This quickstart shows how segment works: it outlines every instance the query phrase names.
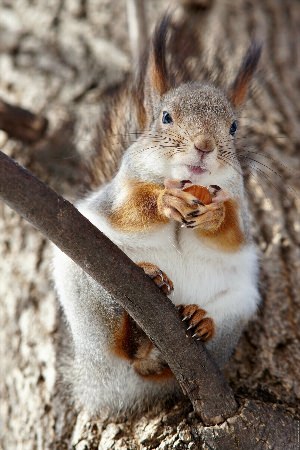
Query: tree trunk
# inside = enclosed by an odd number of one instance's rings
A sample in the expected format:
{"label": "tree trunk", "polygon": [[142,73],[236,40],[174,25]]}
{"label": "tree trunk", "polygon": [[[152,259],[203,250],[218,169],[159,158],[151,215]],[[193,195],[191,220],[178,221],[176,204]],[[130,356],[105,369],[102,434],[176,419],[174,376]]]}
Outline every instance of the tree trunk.
{"label": "tree trunk", "polygon": [[[247,183],[256,239],[261,251],[261,285],[263,304],[256,319],[249,325],[227,369],[227,374],[242,405],[242,418],[232,418],[220,427],[202,427],[187,401],[128,421],[113,421],[107,418],[92,420],[82,412],[77,414],[65,400],[55,376],[60,354],[58,347],[59,322],[53,287],[50,281],[50,244],[7,207],[0,203],[0,343],[0,399],[0,449],[61,449],[73,446],[77,449],[195,449],[199,448],[246,449],[249,436],[257,428],[257,448],[295,449],[300,447],[299,429],[283,443],[271,443],[257,422],[257,416],[264,414],[268,422],[266,405],[279,412],[273,428],[279,433],[292,422],[288,412],[299,418],[300,382],[300,268],[299,173],[300,57],[300,5],[297,0],[227,1],[215,0],[212,6],[191,15],[199,28],[203,71],[231,79],[251,36],[256,35],[264,44],[263,59],[255,88],[240,121],[239,144],[242,159],[249,161]],[[0,134],[2,148],[59,191],[71,199],[85,188],[81,166],[84,154],[90,151],[103,88],[121,79],[129,69],[129,58],[125,4],[103,0],[79,2],[53,0],[50,4],[41,0],[33,4],[24,0],[13,5],[3,3],[0,21],[1,81],[1,97],[48,116],[50,130],[45,139],[30,147],[8,139],[4,133]],[[146,2],[152,23],[165,7],[165,1]],[[253,426],[251,430],[245,429],[245,440],[236,441],[237,429],[248,420]],[[286,411],[286,418],[282,420],[281,410]]]}

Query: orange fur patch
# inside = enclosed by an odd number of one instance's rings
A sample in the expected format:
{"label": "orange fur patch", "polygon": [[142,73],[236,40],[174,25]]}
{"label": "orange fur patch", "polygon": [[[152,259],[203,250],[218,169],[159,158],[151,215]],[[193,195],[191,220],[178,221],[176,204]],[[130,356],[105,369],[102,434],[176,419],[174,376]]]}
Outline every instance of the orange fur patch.
{"label": "orange fur patch", "polygon": [[153,343],[149,339],[148,342],[144,342],[139,348],[134,361],[133,366],[137,374],[149,381],[162,381],[173,376],[172,372],[165,362],[164,362],[159,358],[151,358],[151,351],[154,347]]}
{"label": "orange fur patch", "polygon": [[150,57],[150,75],[151,87],[154,92],[160,96],[170,89],[170,82],[168,74],[166,59],[166,48],[167,36],[168,30],[170,26],[170,17],[166,14],[158,24],[155,29],[152,40],[152,45]]}
{"label": "orange fur patch", "polygon": [[132,182],[130,185],[125,187],[125,189],[129,189],[128,199],[109,216],[109,219],[112,226],[121,230],[130,232],[135,231],[143,231],[148,230],[155,225],[168,223],[168,219],[158,212],[157,199],[159,194],[163,188],[157,184],[136,182]]}
{"label": "orange fur patch", "polygon": [[166,75],[160,68],[156,66],[154,62],[152,62],[151,73],[151,84],[153,89],[161,96],[169,89],[169,86],[166,80]]}
{"label": "orange fur patch", "polygon": [[230,99],[233,105],[237,108],[244,104],[248,91],[250,83],[252,76],[247,76],[249,77],[244,77],[240,80],[237,80],[240,82],[236,82],[236,85],[234,89],[231,93],[230,95]]}
{"label": "orange fur patch", "polygon": [[237,251],[245,242],[245,238],[239,224],[239,220],[237,212],[238,207],[236,202],[232,200],[224,201],[225,211],[225,216],[223,221],[219,228],[215,231],[208,231],[196,230],[201,237],[206,239],[215,247],[224,251],[231,252]]}
{"label": "orange fur patch", "polygon": [[149,339],[128,314],[129,313],[124,312],[120,321],[114,332],[112,350],[115,355],[132,363],[134,369],[138,375],[149,381],[162,381],[173,376],[172,372],[166,364],[159,358],[155,358],[151,357],[151,350],[155,347]]}
{"label": "orange fur patch", "polygon": [[229,97],[234,107],[237,108],[241,107],[245,102],[250,83],[259,61],[262,49],[261,44],[253,40],[245,55],[237,75],[234,81],[229,93]]}
{"label": "orange fur patch", "polygon": [[139,368],[135,368],[136,372],[145,380],[148,381],[161,382],[171,378],[174,377],[174,376],[171,370],[168,366],[166,366],[160,372],[156,373],[152,373],[146,374],[139,372]]}
{"label": "orange fur patch", "polygon": [[133,360],[138,350],[139,345],[138,340],[138,330],[137,326],[133,320],[128,314],[129,313],[124,312],[121,319],[116,328],[114,332],[114,336],[112,350],[118,357],[129,360]]}

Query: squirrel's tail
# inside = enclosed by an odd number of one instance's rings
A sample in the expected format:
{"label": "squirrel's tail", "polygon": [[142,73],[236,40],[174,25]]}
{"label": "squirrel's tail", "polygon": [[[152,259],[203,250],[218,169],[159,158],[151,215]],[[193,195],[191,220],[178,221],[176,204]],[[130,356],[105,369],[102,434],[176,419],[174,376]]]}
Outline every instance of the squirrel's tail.
{"label": "squirrel's tail", "polygon": [[192,72],[189,68],[189,63],[192,57],[198,54],[197,39],[189,24],[189,16],[185,15],[180,21],[175,21],[172,13],[166,13],[157,24],[153,33],[140,57],[135,72],[117,85],[108,88],[102,96],[102,112],[98,130],[97,143],[94,154],[88,162],[89,183],[91,187],[96,187],[112,178],[119,164],[123,152],[144,132],[150,127],[154,114],[155,106],[165,92],[178,85],[192,80]]}

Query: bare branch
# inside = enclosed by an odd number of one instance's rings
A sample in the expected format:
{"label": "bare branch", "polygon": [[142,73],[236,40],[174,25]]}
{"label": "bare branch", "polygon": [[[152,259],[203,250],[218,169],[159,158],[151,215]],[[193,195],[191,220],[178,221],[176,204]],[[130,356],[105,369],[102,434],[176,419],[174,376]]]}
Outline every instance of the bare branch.
{"label": "bare branch", "polygon": [[0,129],[6,132],[9,136],[20,140],[24,142],[34,142],[40,139],[44,134],[48,126],[48,122],[46,118],[37,115],[25,109],[18,106],[12,105],[0,99]]}

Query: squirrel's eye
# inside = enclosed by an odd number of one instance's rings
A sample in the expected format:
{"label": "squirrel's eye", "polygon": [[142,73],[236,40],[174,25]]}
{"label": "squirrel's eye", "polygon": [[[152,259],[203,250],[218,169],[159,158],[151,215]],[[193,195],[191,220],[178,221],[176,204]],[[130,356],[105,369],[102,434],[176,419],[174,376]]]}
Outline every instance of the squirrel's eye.
{"label": "squirrel's eye", "polygon": [[235,120],[231,125],[230,129],[229,133],[230,131],[230,135],[234,136],[234,135],[237,130],[237,121]]}
{"label": "squirrel's eye", "polygon": [[162,119],[162,123],[165,124],[169,124],[173,123],[173,120],[171,116],[167,111],[163,111]]}

